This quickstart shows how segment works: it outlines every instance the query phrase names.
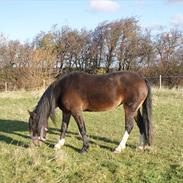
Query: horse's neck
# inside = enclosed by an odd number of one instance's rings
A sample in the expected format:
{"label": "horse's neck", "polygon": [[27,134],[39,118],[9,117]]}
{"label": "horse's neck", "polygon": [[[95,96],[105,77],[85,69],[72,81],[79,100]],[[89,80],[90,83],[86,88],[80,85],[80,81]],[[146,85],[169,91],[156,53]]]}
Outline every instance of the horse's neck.
{"label": "horse's neck", "polygon": [[36,112],[38,116],[39,114],[39,120],[40,122],[47,121],[48,118],[50,114],[51,109],[50,111],[50,102],[47,96],[43,96],[39,102],[36,108]]}

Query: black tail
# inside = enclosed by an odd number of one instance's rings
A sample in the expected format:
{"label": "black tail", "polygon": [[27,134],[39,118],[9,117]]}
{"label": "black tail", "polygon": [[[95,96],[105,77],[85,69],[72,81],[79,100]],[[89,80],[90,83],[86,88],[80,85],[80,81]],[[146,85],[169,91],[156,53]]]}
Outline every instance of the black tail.
{"label": "black tail", "polygon": [[147,97],[144,102],[142,107],[142,111],[143,119],[145,127],[145,138],[148,145],[151,145],[152,143],[152,135],[153,137],[152,130],[152,120],[151,122],[152,118],[151,120],[152,114],[152,98],[151,87],[148,81],[146,79],[145,81],[148,89],[148,93]]}

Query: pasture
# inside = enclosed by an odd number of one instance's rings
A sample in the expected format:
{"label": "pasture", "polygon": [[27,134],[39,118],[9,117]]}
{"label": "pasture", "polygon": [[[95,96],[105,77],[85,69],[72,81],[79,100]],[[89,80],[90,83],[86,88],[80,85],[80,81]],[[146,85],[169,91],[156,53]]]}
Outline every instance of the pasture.
{"label": "pasture", "polygon": [[26,92],[26,91],[0,93],[0,182],[16,183],[21,182],[25,183],[30,182],[43,183],[47,182],[52,183],[60,182],[67,183],[87,183],[124,182],[129,182],[160,183],[164,182],[168,183],[183,182],[183,91],[160,89],[153,89],[153,112],[154,144],[152,149],[143,151],[136,149],[139,139],[139,133],[136,124],[127,142],[127,147],[125,151],[120,154],[115,154],[111,151],[118,145],[124,131],[124,117],[123,110],[121,106],[112,111],[97,113],[84,113],[87,131],[90,139],[90,147],[89,152],[83,155],[79,154],[78,151],[82,146],[82,142],[79,137],[77,127],[75,121],[71,119],[70,125],[65,139],[66,143],[60,150],[54,151],[53,146],[57,141],[59,137],[60,121],[60,113],[58,109],[57,114],[57,125],[55,126],[49,121],[49,128],[48,141],[39,148],[35,147],[29,147],[30,141],[27,122],[28,120],[28,109],[32,110],[36,104],[43,91]]}

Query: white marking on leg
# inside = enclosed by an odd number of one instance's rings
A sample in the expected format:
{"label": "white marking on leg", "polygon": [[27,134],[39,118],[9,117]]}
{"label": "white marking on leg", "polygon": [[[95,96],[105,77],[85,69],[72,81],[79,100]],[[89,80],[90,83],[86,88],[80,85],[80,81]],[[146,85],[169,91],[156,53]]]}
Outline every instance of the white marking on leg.
{"label": "white marking on leg", "polygon": [[126,130],[121,141],[117,148],[116,148],[114,152],[116,153],[120,153],[124,148],[125,150],[127,140],[128,140],[129,135],[127,131]]}
{"label": "white marking on leg", "polygon": [[63,146],[65,142],[65,139],[60,139],[62,140],[58,140],[60,141],[56,144],[55,144],[54,148],[56,149],[60,149],[62,145]]}

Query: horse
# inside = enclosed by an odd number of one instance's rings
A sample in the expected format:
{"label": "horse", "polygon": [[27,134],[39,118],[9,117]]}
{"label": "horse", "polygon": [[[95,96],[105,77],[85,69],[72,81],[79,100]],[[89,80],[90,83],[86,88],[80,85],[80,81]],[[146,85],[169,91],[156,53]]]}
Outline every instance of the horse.
{"label": "horse", "polygon": [[72,72],[59,77],[47,88],[41,97],[37,105],[32,112],[28,111],[30,115],[29,120],[29,129],[32,135],[32,141],[34,145],[40,145],[41,141],[44,141],[46,136],[48,124],[48,118],[54,118],[56,108],[58,107],[62,112],[62,118],[60,138],[58,142],[54,147],[59,150],[65,143],[65,135],[68,128],[70,117],[72,116],[76,122],[84,144],[80,150],[81,153],[87,152],[89,147],[89,141],[86,130],[85,121],[82,114],[86,111],[95,112],[106,111],[119,106],[123,104],[125,115],[125,131],[122,139],[113,152],[118,153],[125,149],[127,140],[133,128],[135,120],[139,128],[140,136],[140,141],[139,148],[149,147],[152,143],[152,122],[151,118],[152,110],[152,98],[151,87],[148,81],[139,74],[132,72],[122,71],[124,72],[117,72],[100,75],[93,75],[82,72]]}

